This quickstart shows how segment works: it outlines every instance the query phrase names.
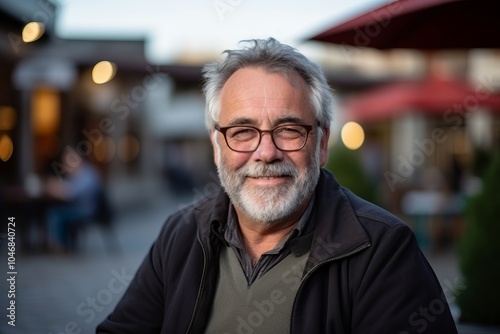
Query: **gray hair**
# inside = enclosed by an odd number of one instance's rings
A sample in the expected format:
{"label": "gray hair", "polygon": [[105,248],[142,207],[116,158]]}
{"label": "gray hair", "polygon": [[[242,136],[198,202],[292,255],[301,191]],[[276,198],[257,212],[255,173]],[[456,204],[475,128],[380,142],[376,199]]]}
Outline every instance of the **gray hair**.
{"label": "gray hair", "polygon": [[269,72],[283,75],[291,80],[293,73],[298,74],[305,82],[309,88],[310,101],[313,107],[317,119],[321,127],[329,128],[333,113],[332,108],[333,96],[321,68],[295,49],[279,42],[272,37],[265,40],[259,39],[241,41],[240,43],[248,43],[243,49],[235,50],[225,50],[226,57],[220,61],[206,65],[203,69],[203,91],[206,101],[206,125],[209,130],[213,128],[218,119],[220,111],[220,93],[226,81],[238,70],[245,67],[259,67]]}

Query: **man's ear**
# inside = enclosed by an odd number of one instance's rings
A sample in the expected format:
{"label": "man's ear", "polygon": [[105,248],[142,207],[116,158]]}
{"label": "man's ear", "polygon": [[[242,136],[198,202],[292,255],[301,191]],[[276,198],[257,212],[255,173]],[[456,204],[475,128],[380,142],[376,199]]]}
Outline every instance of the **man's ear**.
{"label": "man's ear", "polygon": [[323,133],[322,136],[320,143],[320,166],[322,167],[327,163],[328,159],[328,145],[330,133],[330,129],[328,128],[322,128]]}

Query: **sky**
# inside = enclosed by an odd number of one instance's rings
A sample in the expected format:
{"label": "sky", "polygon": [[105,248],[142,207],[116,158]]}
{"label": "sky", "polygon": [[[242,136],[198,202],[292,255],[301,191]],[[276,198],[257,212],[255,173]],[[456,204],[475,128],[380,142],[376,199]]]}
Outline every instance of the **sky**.
{"label": "sky", "polygon": [[208,54],[237,46],[238,41],[246,39],[274,37],[280,41],[301,49],[304,40],[332,26],[380,5],[389,0],[232,0],[72,0],[60,0],[60,7],[56,25],[56,33],[63,38],[128,39],[144,38],[146,42],[146,58],[150,63],[163,64],[174,62],[179,55],[186,52]]}

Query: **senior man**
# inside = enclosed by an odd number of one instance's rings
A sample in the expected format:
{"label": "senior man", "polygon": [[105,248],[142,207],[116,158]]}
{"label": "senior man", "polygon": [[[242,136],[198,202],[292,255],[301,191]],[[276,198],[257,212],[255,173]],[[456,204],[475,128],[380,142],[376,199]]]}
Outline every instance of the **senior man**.
{"label": "senior man", "polygon": [[204,68],[204,89],[207,105],[207,123],[214,151],[214,158],[223,190],[171,216],[164,225],[158,237],[116,309],[96,330],[100,333],[379,333],[457,333],[447,302],[436,276],[421,252],[410,229],[395,216],[361,199],[339,185],[332,174],[321,168],[327,162],[327,146],[332,115],[332,95],[320,68],[294,49],[271,39],[246,41],[242,49],[225,51],[227,57]]}

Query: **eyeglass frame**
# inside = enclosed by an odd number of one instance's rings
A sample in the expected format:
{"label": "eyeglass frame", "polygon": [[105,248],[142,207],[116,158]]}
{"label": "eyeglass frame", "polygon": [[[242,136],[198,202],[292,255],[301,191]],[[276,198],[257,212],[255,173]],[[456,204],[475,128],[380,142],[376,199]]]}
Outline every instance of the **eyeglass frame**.
{"label": "eyeglass frame", "polygon": [[[251,153],[256,151],[259,147],[261,143],[263,133],[269,133],[274,146],[278,149],[284,152],[295,152],[300,150],[304,148],[308,140],[310,132],[312,131],[315,126],[320,126],[319,122],[316,124],[309,125],[305,124],[285,124],[279,125],[269,130],[262,130],[256,127],[247,125],[236,125],[224,127],[220,127],[220,125],[216,124],[214,126],[215,130],[216,130],[223,134],[226,144],[231,151],[242,153]],[[290,125],[303,127],[306,131],[306,137],[303,144],[300,148],[291,150],[287,150],[279,148],[276,143],[274,138],[273,133],[276,129],[283,127],[290,126]],[[229,129],[239,127],[250,128],[256,130],[259,134],[259,139],[257,144],[254,150],[249,151],[245,150],[246,151],[237,150],[233,149],[229,144],[226,135],[226,133]]]}

